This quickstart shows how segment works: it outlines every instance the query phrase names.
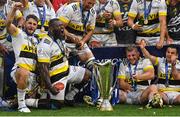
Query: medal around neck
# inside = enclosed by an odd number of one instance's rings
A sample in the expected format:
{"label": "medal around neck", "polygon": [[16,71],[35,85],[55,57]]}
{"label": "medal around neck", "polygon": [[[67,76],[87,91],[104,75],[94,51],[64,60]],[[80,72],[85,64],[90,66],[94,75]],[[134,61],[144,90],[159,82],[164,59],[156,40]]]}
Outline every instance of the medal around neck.
{"label": "medal around neck", "polygon": [[144,22],[144,24],[148,24],[148,19],[145,19]]}
{"label": "medal around neck", "polygon": [[45,32],[45,28],[42,26],[40,30],[43,34]]}

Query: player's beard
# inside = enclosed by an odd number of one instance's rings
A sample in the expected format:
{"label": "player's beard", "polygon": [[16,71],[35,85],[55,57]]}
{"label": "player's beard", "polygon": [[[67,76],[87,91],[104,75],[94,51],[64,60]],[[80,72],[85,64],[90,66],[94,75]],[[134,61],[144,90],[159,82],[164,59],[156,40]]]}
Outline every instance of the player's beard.
{"label": "player's beard", "polygon": [[27,33],[25,34],[32,36],[34,34],[35,30],[30,32],[26,29],[28,28],[26,28],[23,30]]}

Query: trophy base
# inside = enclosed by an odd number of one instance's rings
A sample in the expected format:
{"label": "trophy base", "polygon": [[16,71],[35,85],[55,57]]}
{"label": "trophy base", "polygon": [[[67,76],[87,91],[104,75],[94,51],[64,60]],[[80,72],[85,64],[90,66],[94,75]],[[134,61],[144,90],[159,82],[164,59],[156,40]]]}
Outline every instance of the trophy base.
{"label": "trophy base", "polygon": [[109,99],[103,99],[103,101],[100,107],[100,111],[113,111],[112,105],[110,104]]}

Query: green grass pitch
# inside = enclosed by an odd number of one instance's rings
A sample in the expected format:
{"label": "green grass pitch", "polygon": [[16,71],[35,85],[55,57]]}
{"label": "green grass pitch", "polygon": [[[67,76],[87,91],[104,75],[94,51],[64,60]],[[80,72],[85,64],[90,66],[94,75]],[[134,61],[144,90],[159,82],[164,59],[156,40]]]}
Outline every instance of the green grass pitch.
{"label": "green grass pitch", "polygon": [[62,109],[56,110],[45,110],[35,109],[31,109],[32,112],[30,113],[22,113],[15,111],[9,112],[5,111],[2,109],[0,109],[0,116],[180,116],[180,105],[178,106],[171,106],[173,107],[166,106],[162,108],[156,109],[149,109],[143,108],[145,109],[139,109],[143,106],[137,105],[119,105],[119,104],[113,107],[114,109],[114,111],[110,112],[103,112],[99,110],[95,107],[92,107],[84,104],[80,104],[72,107],[62,107]]}

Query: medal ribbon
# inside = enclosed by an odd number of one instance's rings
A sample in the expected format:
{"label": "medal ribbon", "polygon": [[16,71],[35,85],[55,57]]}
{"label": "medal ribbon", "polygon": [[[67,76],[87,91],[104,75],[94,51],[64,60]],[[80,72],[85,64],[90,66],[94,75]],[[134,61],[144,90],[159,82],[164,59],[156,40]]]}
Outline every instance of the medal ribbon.
{"label": "medal ribbon", "polygon": [[[6,20],[6,16],[4,12],[4,9],[6,10],[6,8],[5,8],[2,10],[0,12],[0,19],[2,20]],[[0,26],[0,31],[3,31],[5,27],[6,26]]]}
{"label": "medal ribbon", "polygon": [[83,11],[83,7],[82,0],[81,0],[80,5],[81,16],[81,20],[83,24],[84,33],[86,33],[86,25],[89,19],[90,13],[90,9],[88,12],[86,17],[84,16]]}
{"label": "medal ribbon", "polygon": [[1,9],[0,14],[1,19],[7,20],[6,19],[6,17],[3,10],[2,11]]}
{"label": "medal ribbon", "polygon": [[166,80],[165,84],[167,88],[169,86],[169,82],[168,75],[169,74],[168,69],[168,63],[166,59],[165,66],[165,70]]}
{"label": "medal ribbon", "polygon": [[46,10],[44,5],[43,8],[43,14],[41,14],[41,12],[37,5],[36,6],[36,7],[38,11],[39,16],[41,23],[41,27],[43,27],[45,23],[46,19]]}
{"label": "medal ribbon", "polygon": [[65,48],[62,41],[63,39],[64,41],[63,37],[59,38],[59,40],[61,44],[61,46],[57,41],[57,39],[53,39],[55,38],[49,34],[48,34],[54,41],[58,46],[61,51],[63,55],[63,58],[67,59],[68,58],[65,52]]}
{"label": "medal ribbon", "polygon": [[103,10],[105,10],[105,8],[108,3],[107,1],[104,6],[101,8],[100,7],[100,2],[99,5],[99,10],[96,11],[97,15],[99,15],[99,13]]}
{"label": "medal ribbon", "polygon": [[150,13],[152,6],[152,0],[150,3],[147,9],[145,8],[147,7],[146,4],[146,0],[144,0],[144,19],[147,20],[148,20],[148,17]]}
{"label": "medal ribbon", "polygon": [[134,90],[135,92],[137,88],[137,87],[135,83],[135,80],[133,78],[133,74],[136,74],[137,67],[138,63],[138,61],[137,61],[134,68],[134,73],[132,73],[131,65],[129,61],[128,66],[130,77],[130,79],[132,83],[132,87]]}

